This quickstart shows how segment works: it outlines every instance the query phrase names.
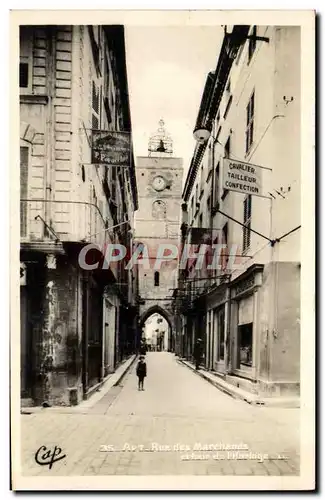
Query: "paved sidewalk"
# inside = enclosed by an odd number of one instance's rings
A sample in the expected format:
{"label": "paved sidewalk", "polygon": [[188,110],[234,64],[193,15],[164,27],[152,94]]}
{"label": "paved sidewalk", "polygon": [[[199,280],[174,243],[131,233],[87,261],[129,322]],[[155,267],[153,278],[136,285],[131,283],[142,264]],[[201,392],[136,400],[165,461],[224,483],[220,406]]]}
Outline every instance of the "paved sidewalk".
{"label": "paved sidewalk", "polygon": [[300,397],[283,397],[279,398],[259,396],[248,391],[235,386],[228,381],[222,378],[216,374],[201,367],[199,370],[196,371],[195,364],[188,361],[182,358],[177,358],[178,362],[183,364],[193,371],[199,376],[203,378],[207,381],[226,394],[230,396],[244,401],[249,404],[273,407],[292,408],[300,408]]}
{"label": "paved sidewalk", "polygon": [[119,366],[114,373],[110,374],[106,379],[90,397],[76,406],[62,406],[45,408],[41,407],[25,407],[21,408],[21,414],[42,413],[88,413],[89,409],[93,407],[97,402],[101,400],[106,393],[114,388],[114,386],[119,384],[132,365],[136,361],[137,355],[132,355]]}
{"label": "paved sidewalk", "polygon": [[[84,414],[36,413],[29,415],[21,415],[23,474],[40,476],[111,475],[243,475],[293,476],[299,475],[299,409],[256,407],[232,398],[218,390],[177,361],[173,353],[147,353],[148,376],[145,382],[145,391],[138,391],[134,364],[121,383],[109,390]],[[35,453],[42,445],[52,449],[58,445],[66,457],[54,464],[51,470],[46,466],[40,466],[35,461]]]}

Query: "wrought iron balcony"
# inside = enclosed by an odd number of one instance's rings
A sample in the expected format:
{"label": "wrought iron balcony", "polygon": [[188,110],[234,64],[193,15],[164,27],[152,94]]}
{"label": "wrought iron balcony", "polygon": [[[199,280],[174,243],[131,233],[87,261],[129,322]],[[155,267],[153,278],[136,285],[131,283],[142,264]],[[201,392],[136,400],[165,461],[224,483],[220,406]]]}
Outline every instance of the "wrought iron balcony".
{"label": "wrought iron balcony", "polygon": [[113,225],[111,218],[105,218],[96,204],[86,202],[65,200],[63,201],[51,201],[40,199],[22,199],[20,202],[20,235],[22,243],[50,240],[77,242],[81,242],[94,243],[100,246],[114,242],[115,238],[113,231],[108,229]]}

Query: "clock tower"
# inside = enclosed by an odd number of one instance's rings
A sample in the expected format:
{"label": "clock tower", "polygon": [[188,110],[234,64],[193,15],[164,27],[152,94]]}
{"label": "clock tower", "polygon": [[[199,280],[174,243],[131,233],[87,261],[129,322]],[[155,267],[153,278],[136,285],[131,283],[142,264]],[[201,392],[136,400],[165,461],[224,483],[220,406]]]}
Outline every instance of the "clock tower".
{"label": "clock tower", "polygon": [[[182,194],[183,160],[173,156],[173,140],[166,130],[164,121],[160,119],[157,131],[150,136],[148,144],[148,156],[137,157],[136,171],[139,207],[135,215],[135,236],[136,244],[140,245],[148,251],[149,265],[138,265],[138,270],[140,305],[140,321],[150,312],[160,312],[164,311],[171,330],[174,330],[172,307],[172,299],[173,289],[177,287],[177,275],[178,263],[177,258],[171,259],[167,262],[161,262],[160,267],[157,258],[159,248],[162,244],[171,245],[179,251],[180,237],[180,225]],[[168,347],[172,349],[172,338]]]}

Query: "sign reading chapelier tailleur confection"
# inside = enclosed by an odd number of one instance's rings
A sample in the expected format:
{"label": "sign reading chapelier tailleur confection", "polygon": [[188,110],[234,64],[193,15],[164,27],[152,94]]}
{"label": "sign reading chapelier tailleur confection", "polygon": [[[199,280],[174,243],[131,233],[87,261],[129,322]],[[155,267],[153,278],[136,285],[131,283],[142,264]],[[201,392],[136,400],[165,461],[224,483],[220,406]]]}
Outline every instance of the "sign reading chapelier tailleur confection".
{"label": "sign reading chapelier tailleur confection", "polygon": [[103,164],[125,167],[130,166],[131,137],[129,132],[92,130],[92,163]]}
{"label": "sign reading chapelier tailleur confection", "polygon": [[225,190],[236,191],[245,194],[249,194],[257,196],[263,196],[262,191],[262,167],[235,160],[224,158],[223,163],[223,187]]}

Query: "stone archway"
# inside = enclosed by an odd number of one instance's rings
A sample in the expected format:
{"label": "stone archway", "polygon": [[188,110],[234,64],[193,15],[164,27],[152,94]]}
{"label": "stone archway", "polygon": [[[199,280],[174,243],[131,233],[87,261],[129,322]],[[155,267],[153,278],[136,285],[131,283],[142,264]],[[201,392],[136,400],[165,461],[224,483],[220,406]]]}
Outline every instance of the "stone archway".
{"label": "stone archway", "polygon": [[173,350],[174,342],[175,329],[174,328],[174,318],[172,314],[166,309],[156,304],[152,306],[140,313],[139,321],[138,322],[139,332],[141,332],[144,325],[146,321],[151,315],[156,314],[160,314],[167,322],[169,327],[168,350]]}

